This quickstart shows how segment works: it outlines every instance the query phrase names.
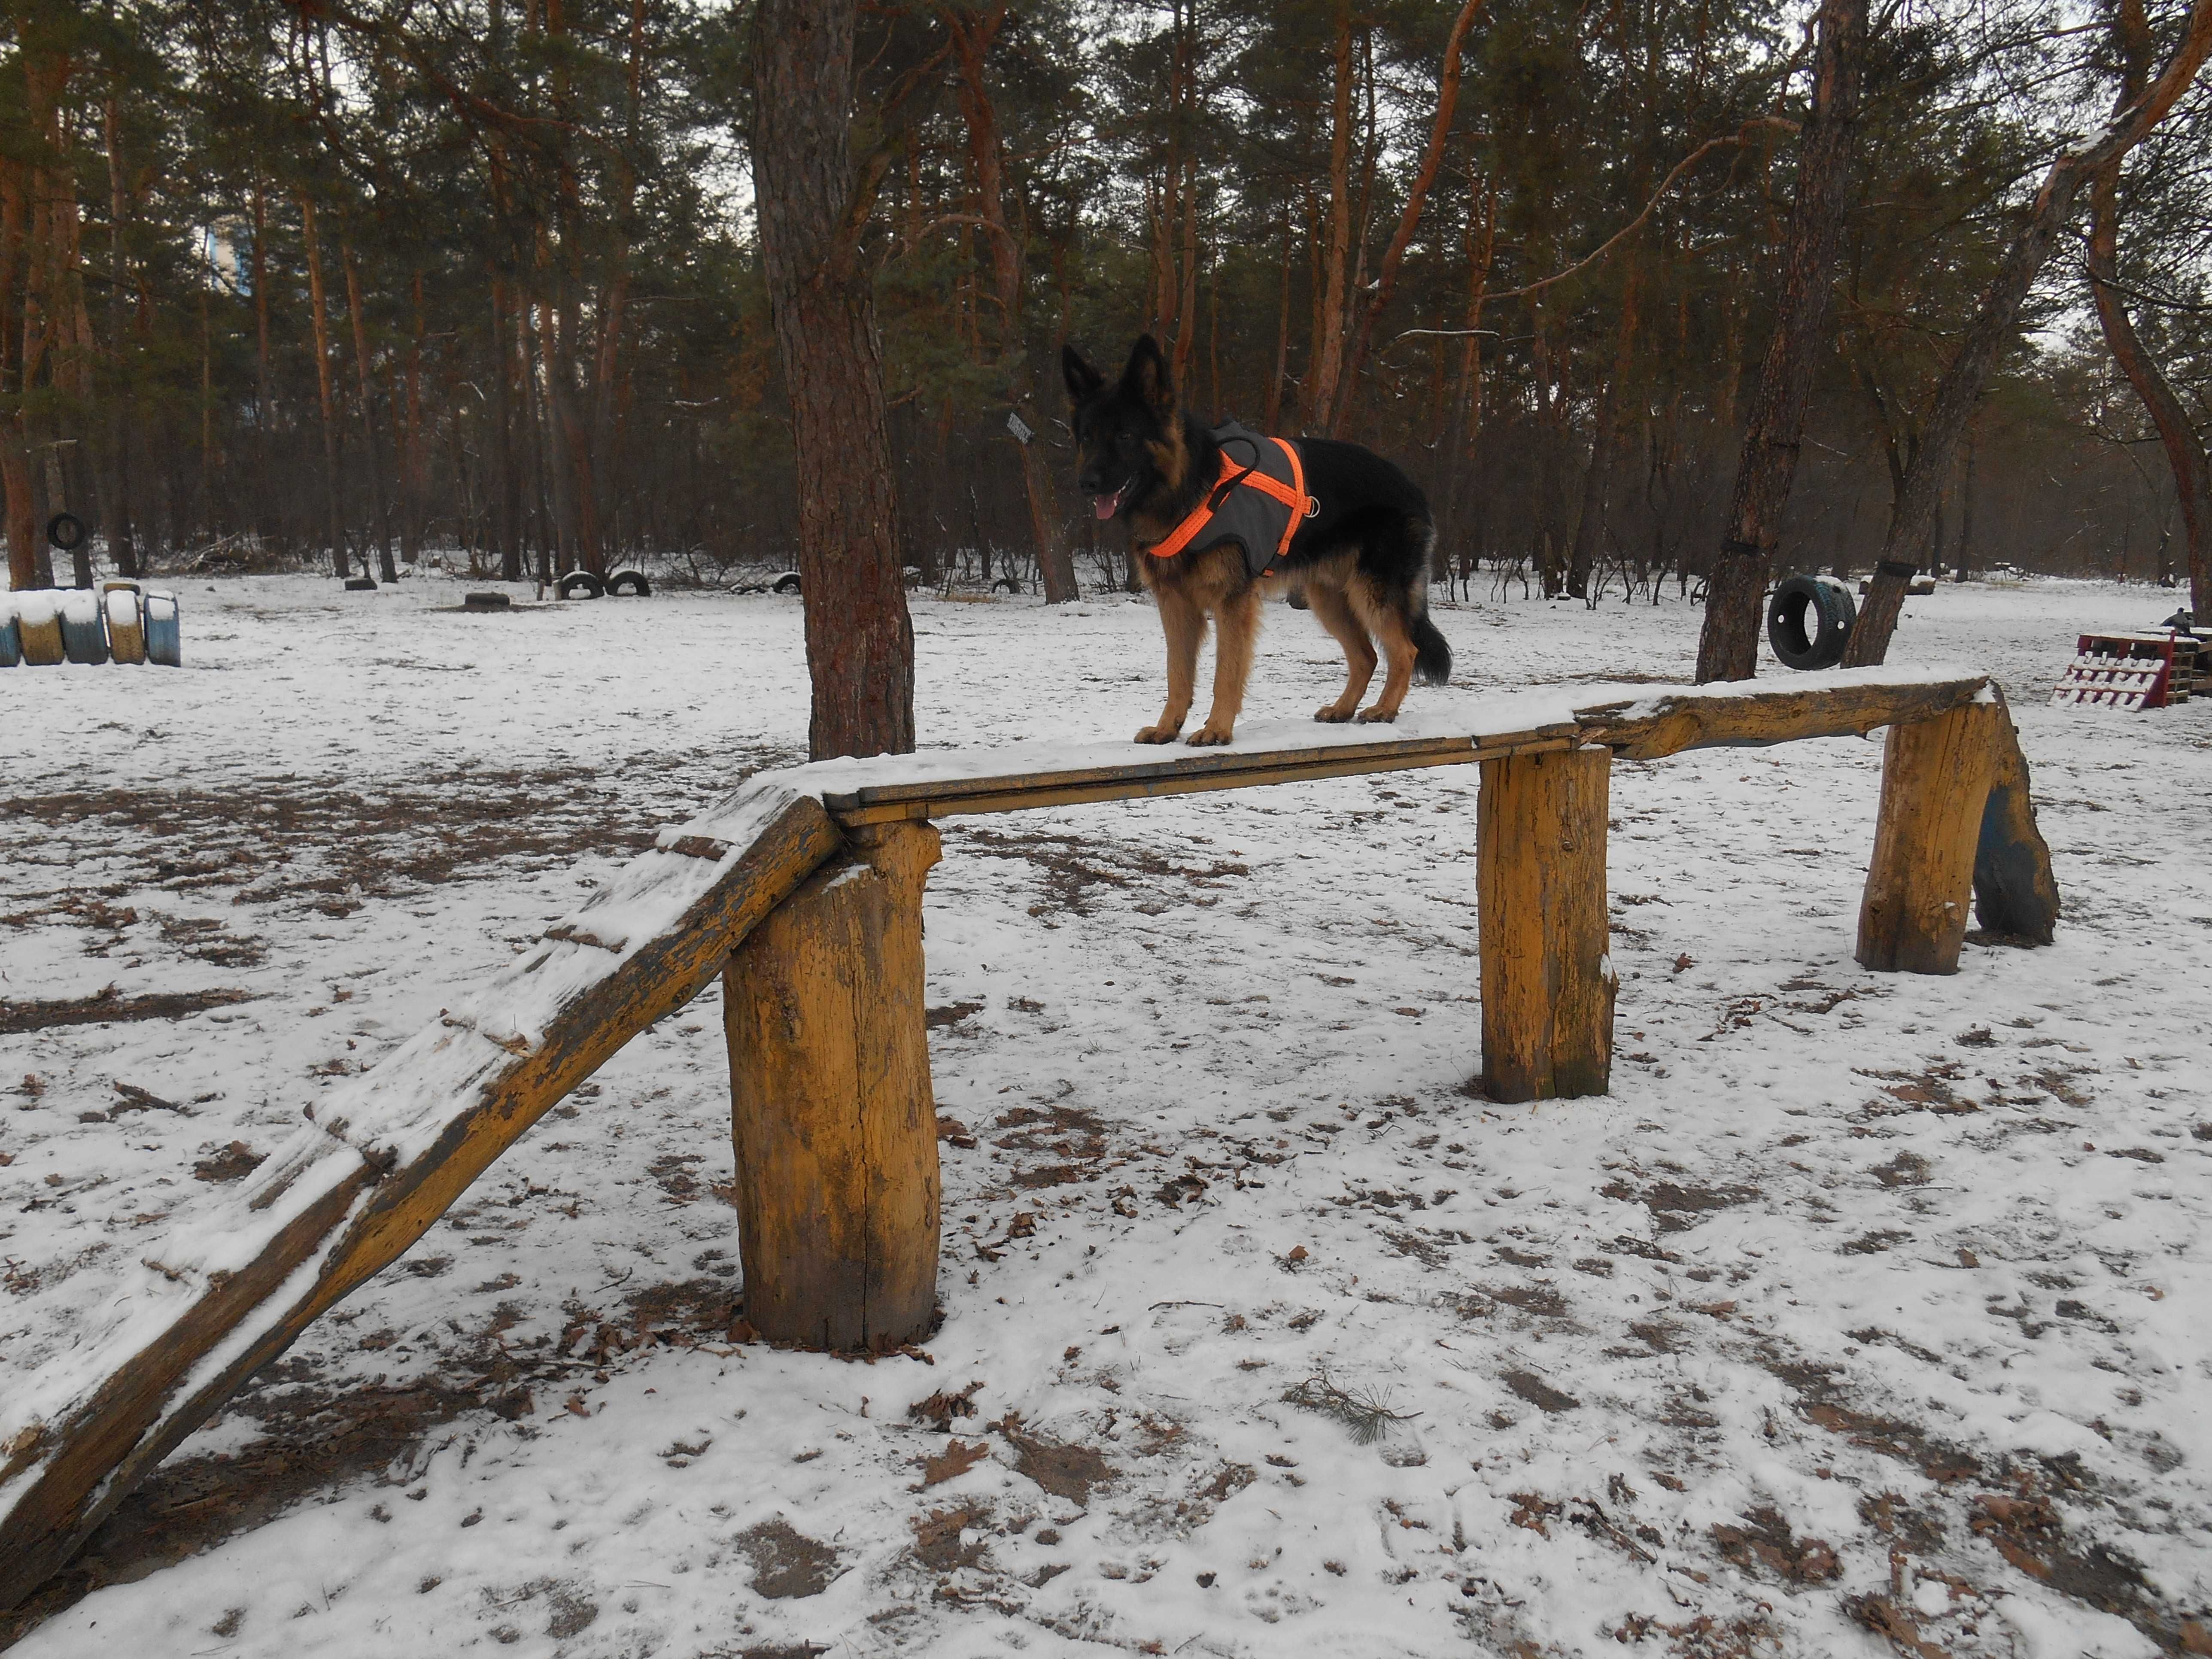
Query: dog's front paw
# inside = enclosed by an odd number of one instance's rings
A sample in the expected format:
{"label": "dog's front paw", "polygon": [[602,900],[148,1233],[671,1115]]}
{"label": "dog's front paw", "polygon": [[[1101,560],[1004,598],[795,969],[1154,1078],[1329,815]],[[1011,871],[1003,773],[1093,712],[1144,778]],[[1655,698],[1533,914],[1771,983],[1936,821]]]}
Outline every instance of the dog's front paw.
{"label": "dog's front paw", "polygon": [[1180,726],[1160,724],[1140,729],[1135,735],[1134,741],[1139,744],[1159,744],[1172,742],[1179,733]]}
{"label": "dog's front paw", "polygon": [[1315,712],[1314,718],[1318,723],[1344,723],[1352,719],[1352,711],[1334,703],[1322,707]]}
{"label": "dog's front paw", "polygon": [[1228,727],[1218,727],[1209,722],[1187,740],[1189,746],[1198,747],[1226,745],[1232,740],[1233,730]]}
{"label": "dog's front paw", "polygon": [[1397,709],[1385,709],[1378,704],[1359,712],[1355,719],[1361,723],[1393,723],[1397,717]]}

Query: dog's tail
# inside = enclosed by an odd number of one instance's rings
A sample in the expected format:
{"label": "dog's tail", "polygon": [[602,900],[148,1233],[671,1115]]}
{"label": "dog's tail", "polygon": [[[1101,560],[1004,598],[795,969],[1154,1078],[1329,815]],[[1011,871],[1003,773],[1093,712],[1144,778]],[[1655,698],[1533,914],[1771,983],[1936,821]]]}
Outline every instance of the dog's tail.
{"label": "dog's tail", "polygon": [[1422,570],[1410,596],[1418,608],[1411,617],[1409,629],[1415,648],[1415,678],[1423,685],[1441,685],[1448,683],[1453,659],[1450,647],[1426,614],[1425,596],[1428,572],[1434,556],[1434,526],[1416,522],[1423,544]]}
{"label": "dog's tail", "polygon": [[1413,618],[1410,631],[1415,647],[1415,677],[1419,683],[1426,685],[1441,685],[1448,683],[1453,659],[1450,646],[1424,611]]}

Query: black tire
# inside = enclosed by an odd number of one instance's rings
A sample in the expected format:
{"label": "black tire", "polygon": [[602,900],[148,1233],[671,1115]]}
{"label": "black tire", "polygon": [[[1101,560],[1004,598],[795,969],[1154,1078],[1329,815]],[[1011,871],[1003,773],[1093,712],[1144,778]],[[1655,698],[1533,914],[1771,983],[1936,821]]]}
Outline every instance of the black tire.
{"label": "black tire", "polygon": [[64,552],[72,552],[83,544],[87,533],[85,525],[75,515],[66,512],[54,514],[46,527],[46,537],[52,547]]}
{"label": "black tire", "polygon": [[1843,658],[1856,617],[1856,603],[1847,587],[1832,578],[1800,574],[1787,577],[1778,586],[1769,604],[1767,635],[1776,658],[1785,665],[1796,670],[1819,670],[1835,666]]}
{"label": "black tire", "polygon": [[606,584],[601,578],[586,570],[577,568],[570,571],[561,577],[556,586],[558,595],[563,600],[573,599],[580,594],[585,598],[596,599],[602,597],[606,592]]}
{"label": "black tire", "polygon": [[627,568],[615,572],[607,580],[606,591],[610,595],[645,597],[650,595],[652,589],[648,580],[643,572],[634,568]]}
{"label": "black tire", "polygon": [[772,591],[778,594],[799,594],[801,591],[801,580],[798,572],[787,572],[779,576],[774,582]]}
{"label": "black tire", "polygon": [[1018,595],[1022,591],[1019,584],[1012,578],[1003,578],[995,579],[992,585],[991,592],[995,594],[1002,592],[1012,595]]}
{"label": "black tire", "polygon": [[345,579],[343,587],[346,592],[368,592],[376,591],[379,586],[374,579],[368,577]]}

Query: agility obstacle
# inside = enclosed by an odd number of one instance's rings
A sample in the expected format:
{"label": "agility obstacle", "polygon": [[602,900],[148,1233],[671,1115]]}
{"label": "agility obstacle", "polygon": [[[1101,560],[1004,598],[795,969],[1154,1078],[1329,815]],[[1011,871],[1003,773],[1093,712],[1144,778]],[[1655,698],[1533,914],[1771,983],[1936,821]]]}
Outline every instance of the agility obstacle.
{"label": "agility obstacle", "polygon": [[924,1015],[921,904],[940,818],[1471,763],[1481,768],[1476,817],[1482,1084],[1499,1101],[1603,1093],[1609,1077],[1615,982],[1607,945],[1606,857],[1611,762],[1888,729],[1876,830],[1861,912],[1856,958],[1871,970],[1956,971],[1972,899],[1984,927],[2033,943],[2051,940],[2059,899],[2028,800],[2027,769],[2003,698],[1984,674],[1874,669],[1802,676],[1784,689],[1616,687],[1426,701],[1389,727],[1249,726],[1234,748],[1193,751],[1039,744],[823,763],[759,776],[631,862],[520,960],[357,1078],[303,1108],[304,1124],[228,1199],[196,1212],[142,1255],[95,1322],[0,1402],[0,1608],[13,1607],[69,1559],[112,1508],[237,1389],[334,1304],[405,1252],[498,1156],[625,1043],[724,975],[745,1316],[765,1338],[823,1350],[886,1350],[923,1334],[935,1314],[940,1185]]}

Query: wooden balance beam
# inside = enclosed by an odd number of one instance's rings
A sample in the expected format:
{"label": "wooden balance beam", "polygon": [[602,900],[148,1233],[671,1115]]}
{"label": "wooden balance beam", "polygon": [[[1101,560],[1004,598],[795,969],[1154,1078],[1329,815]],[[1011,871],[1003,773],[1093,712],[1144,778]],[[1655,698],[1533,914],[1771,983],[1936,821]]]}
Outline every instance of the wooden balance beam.
{"label": "wooden balance beam", "polygon": [[2047,943],[2059,908],[2011,720],[1985,675],[1880,669],[1796,677],[1784,687],[1590,688],[1471,699],[1426,698],[1391,728],[1253,726],[1228,750],[1038,745],[831,763],[760,776],[632,862],[520,960],[362,1075],[303,1107],[303,1125],[232,1197],[192,1213],[125,1270],[102,1319],[55,1348],[0,1405],[0,1607],[13,1607],[69,1559],[112,1508],[240,1385],[336,1302],[402,1255],[504,1150],[628,1041],[724,975],[746,1316],[765,1336],[811,1347],[887,1349],[922,1334],[935,1315],[939,1168],[923,1017],[921,908],[939,817],[1457,764],[1481,767],[1477,826],[1484,1083],[1500,1100],[1602,1092],[1608,1082],[1614,983],[1607,952],[1605,861],[1610,761],[1889,729],[1877,830],[1861,919],[1859,961],[1877,970],[1955,971],[1971,888],[1985,927]]}

